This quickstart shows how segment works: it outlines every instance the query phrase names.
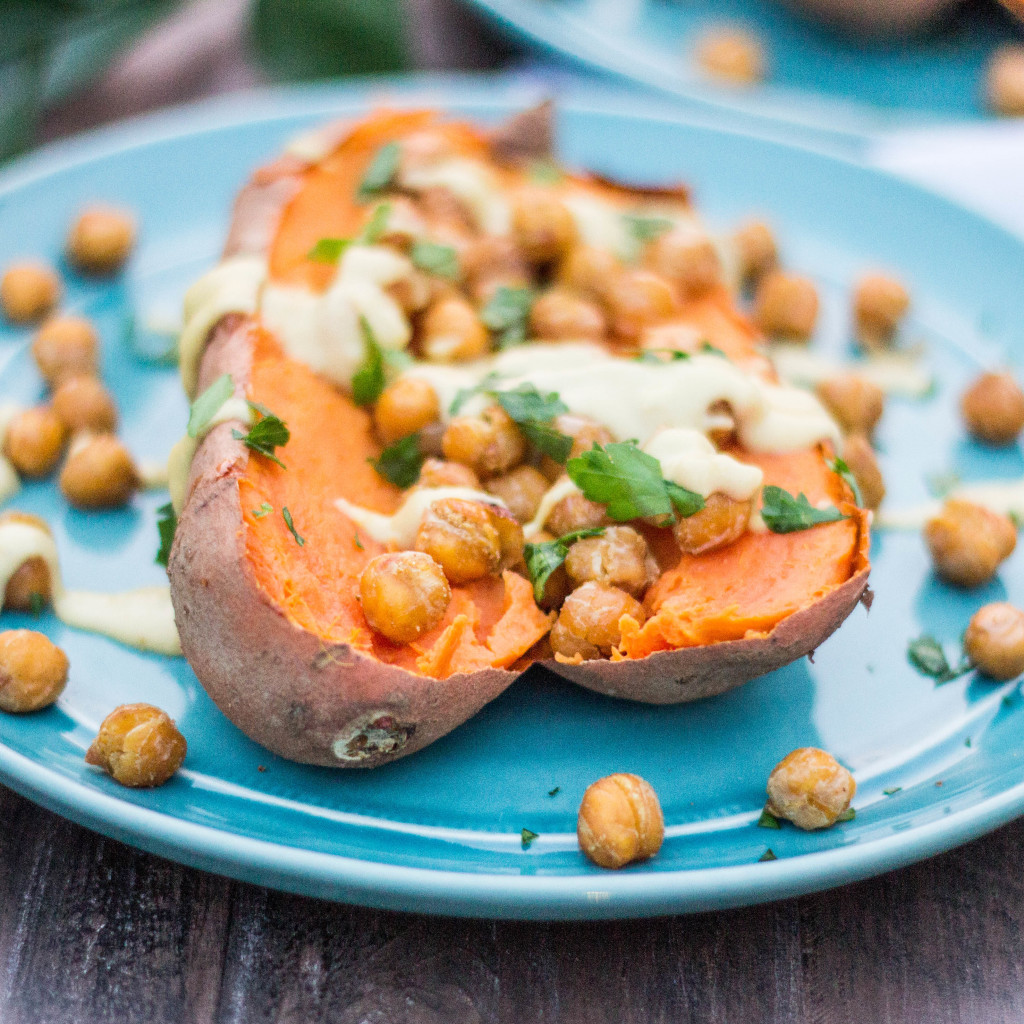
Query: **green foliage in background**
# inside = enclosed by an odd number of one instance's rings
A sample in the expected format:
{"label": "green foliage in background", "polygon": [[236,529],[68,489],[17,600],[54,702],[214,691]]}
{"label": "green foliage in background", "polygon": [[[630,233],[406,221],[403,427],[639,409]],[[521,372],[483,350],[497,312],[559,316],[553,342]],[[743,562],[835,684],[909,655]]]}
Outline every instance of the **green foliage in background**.
{"label": "green foliage in background", "polygon": [[252,39],[260,64],[270,77],[280,80],[324,78],[356,73],[395,71],[408,67],[409,56],[403,32],[403,10],[400,0],[255,0],[252,23]]}

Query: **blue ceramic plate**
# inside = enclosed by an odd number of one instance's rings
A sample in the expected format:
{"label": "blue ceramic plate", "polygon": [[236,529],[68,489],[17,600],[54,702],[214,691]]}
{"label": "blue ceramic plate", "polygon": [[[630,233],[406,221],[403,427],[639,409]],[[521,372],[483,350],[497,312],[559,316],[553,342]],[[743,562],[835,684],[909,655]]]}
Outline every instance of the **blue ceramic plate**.
{"label": "blue ceramic plate", "polygon": [[[984,116],[981,84],[986,60],[997,44],[1022,38],[1023,27],[993,1],[962,6],[942,29],[919,38],[864,41],[841,35],[799,15],[778,0],[472,0],[508,28],[547,51],[684,99],[692,106],[756,114],[800,126],[832,132],[867,133],[916,123],[973,119]],[[770,65],[769,81],[753,90],[714,87],[698,73],[693,57],[696,40],[707,28],[725,23],[752,28],[764,42]]]}
{"label": "blue ceramic plate", "polygon": [[[907,666],[907,639],[927,630],[953,646],[973,609],[997,597],[1024,603],[1021,554],[1006,564],[1000,580],[979,593],[956,593],[935,581],[917,535],[886,535],[876,540],[873,611],[858,609],[810,663],[802,661],[718,699],[676,707],[644,707],[601,697],[540,673],[524,679],[454,734],[407,760],[367,773],[313,769],[281,761],[248,741],[219,714],[183,660],[142,655],[104,639],[66,629],[53,619],[4,614],[2,626],[36,626],[66,648],[72,662],[70,682],[58,706],[30,717],[0,716],[0,778],[32,799],[110,836],[191,864],[296,892],[405,910],[534,918],[614,917],[700,910],[773,899],[883,872],[974,837],[1024,811],[1023,704],[1015,683],[996,685],[968,676],[939,688]],[[893,505],[922,499],[928,472],[1011,476],[1024,470],[1020,451],[982,452],[963,439],[954,410],[957,393],[980,362],[1024,353],[1024,245],[978,217],[882,174],[800,149],[662,119],[568,106],[560,111],[561,152],[572,163],[635,179],[691,181],[710,223],[726,224],[757,208],[777,223],[789,264],[814,273],[826,298],[822,344],[844,346],[844,291],[858,270],[878,263],[900,268],[916,296],[911,336],[924,343],[940,384],[930,402],[891,402],[880,435]],[[8,170],[0,184],[0,266],[25,253],[58,260],[65,225],[81,202],[101,197],[136,208],[143,226],[139,250],[118,284],[97,285],[69,277],[68,306],[96,318],[104,334],[103,371],[123,409],[123,435],[140,456],[162,456],[182,429],[187,409],[174,371],[139,360],[124,340],[128,318],[175,308],[188,281],[215,260],[235,193],[253,166],[273,155],[295,132],[323,119],[364,110],[369,86],[269,93],[173,112],[44,151]],[[28,486],[13,503],[51,521],[70,586],[115,590],[157,582],[155,508],[165,496],[148,495],[124,511],[86,515],[68,509],[51,481]],[[633,771],[649,779],[661,796],[668,827],[665,846],[652,862],[613,874],[593,868],[578,851],[574,831],[578,801],[589,782],[612,771]],[[83,763],[83,753],[103,715],[120,702],[158,703],[177,719],[190,744],[185,769],[161,790],[128,792]],[[756,827],[769,769],[789,750],[807,744],[826,747],[857,773],[856,820],[818,835]],[[520,102],[486,85],[389,94],[399,102],[429,101],[474,118],[495,120]],[[2,395],[33,401],[43,393],[26,351],[26,332],[0,331]],[[523,827],[540,834],[528,850],[520,842]],[[769,845],[779,860],[758,862]]]}

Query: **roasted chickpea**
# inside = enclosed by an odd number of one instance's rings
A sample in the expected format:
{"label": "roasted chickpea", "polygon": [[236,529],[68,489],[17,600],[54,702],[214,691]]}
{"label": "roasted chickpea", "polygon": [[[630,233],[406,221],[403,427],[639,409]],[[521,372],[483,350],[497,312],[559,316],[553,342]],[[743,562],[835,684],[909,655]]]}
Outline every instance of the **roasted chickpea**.
{"label": "roasted chickpea", "polygon": [[803,341],[809,339],[813,333],[817,319],[819,303],[816,287],[809,278],[777,270],[773,270],[764,275],[757,286],[753,314],[756,324],[765,334]]}
{"label": "roasted chickpea", "polygon": [[769,225],[763,221],[753,220],[739,226],[733,237],[733,242],[739,267],[740,278],[745,282],[754,283],[778,265],[778,251],[775,237]]}
{"label": "roasted chickpea", "polygon": [[1017,44],[1010,44],[999,47],[993,54],[986,70],[985,92],[989,108],[996,113],[1006,116],[1024,116],[1024,46]]}
{"label": "roasted chickpea", "polygon": [[884,480],[875,453],[866,437],[860,434],[851,434],[843,442],[842,456],[849,468],[860,490],[864,509],[877,510],[884,499],[886,491]]}
{"label": "roasted chickpea", "polygon": [[884,410],[884,392],[875,384],[856,374],[848,373],[822,381],[816,388],[817,395],[845,434],[860,433],[870,438]]}
{"label": "roasted chickpea", "polygon": [[679,519],[673,527],[673,532],[681,551],[691,555],[697,555],[726,546],[738,540],[748,530],[753,504],[752,499],[738,501],[721,492],[715,492],[706,498],[704,508],[693,515]]}
{"label": "roasted chickpea", "polygon": [[66,686],[69,665],[67,656],[42,633],[21,629],[0,632],[0,710],[9,713],[28,713],[54,704]]}
{"label": "roasted chickpea", "polygon": [[117,783],[132,788],[150,788],[165,784],[183,764],[187,750],[186,740],[167,713],[150,704],[136,703],[118,706],[102,721],[98,734],[85,754],[86,763],[103,768]]}
{"label": "roasted chickpea", "polygon": [[3,442],[3,452],[21,475],[32,477],[43,477],[50,473],[61,456],[67,437],[67,432],[63,423],[50,406],[40,406],[20,412],[9,422]]}
{"label": "roasted chickpea", "polygon": [[729,27],[710,30],[698,41],[697,52],[698,64],[708,76],[720,82],[732,85],[751,86],[764,80],[766,64],[763,47],[759,38],[749,31]]}
{"label": "roasted chickpea", "polygon": [[456,585],[497,574],[501,558],[500,539],[485,505],[479,502],[450,498],[434,502],[425,513],[415,539],[415,549],[428,555],[443,569],[448,581]]}
{"label": "roasted chickpea", "polygon": [[607,325],[604,313],[596,303],[557,287],[540,296],[533,304],[529,320],[531,335],[537,339],[550,341],[573,340],[600,341],[605,337]]}
{"label": "roasted chickpea", "polygon": [[383,443],[390,444],[419,430],[440,418],[440,403],[436,391],[427,381],[412,377],[402,377],[383,390],[374,409],[374,422],[378,436]]}
{"label": "roasted chickpea", "polygon": [[560,264],[557,276],[558,282],[569,290],[588,298],[599,300],[603,299],[611,282],[622,269],[613,253],[606,249],[578,244],[570,250]]}
{"label": "roasted chickpea", "polygon": [[849,807],[856,790],[856,783],[851,773],[826,752],[817,748],[807,747],[794,750],[778,763],[769,776],[767,787],[768,797],[767,810],[774,816],[788,820],[801,829],[808,830],[822,829],[834,825]]}
{"label": "roasted chickpea", "polygon": [[110,274],[119,270],[128,258],[135,241],[135,223],[133,218],[124,211],[112,207],[96,205],[83,210],[71,228],[66,247],[69,261],[81,271],[92,274]]}
{"label": "roasted chickpea", "polygon": [[363,613],[372,629],[396,644],[408,644],[438,624],[443,617],[450,601],[451,591],[443,570],[429,555],[414,551],[378,555],[370,560],[361,574],[359,595]]}
{"label": "roasted chickpea", "polygon": [[487,235],[473,240],[465,246],[460,258],[461,265],[471,293],[478,302],[486,302],[499,287],[527,287],[530,282],[528,266],[515,242],[509,237]]}
{"label": "roasted chickpea", "polygon": [[578,814],[577,833],[580,848],[587,857],[601,868],[618,869],[629,863],[649,858],[660,850],[664,837],[664,819],[656,793],[644,779],[632,774],[617,773],[592,783],[585,792]]}
{"label": "roasted chickpea", "polygon": [[612,333],[624,343],[637,344],[646,328],[671,316],[677,309],[677,301],[672,287],[664,277],[646,270],[619,271],[606,286],[605,300],[609,313]]}
{"label": "roasted chickpea", "polygon": [[79,441],[73,444],[59,477],[60,489],[70,503],[81,509],[99,509],[120,507],[127,503],[140,485],[139,474],[131,455],[115,436],[108,434],[80,435]]}
{"label": "roasted chickpea", "polygon": [[35,322],[50,312],[58,303],[62,290],[59,278],[52,269],[44,264],[35,262],[24,262],[10,265],[0,280],[0,304],[6,317],[13,323],[20,324]]}
{"label": "roasted chickpea", "polygon": [[53,395],[53,410],[72,434],[84,431],[99,433],[110,433],[116,429],[118,415],[113,399],[101,382],[93,376],[80,375],[64,379]]}
{"label": "roasted chickpea", "polygon": [[534,517],[549,486],[547,478],[538,470],[531,466],[522,465],[501,476],[490,479],[486,485],[487,492],[495,495],[504,502],[515,519],[521,523],[529,522]]}
{"label": "roasted chickpea", "polygon": [[630,526],[608,526],[601,536],[581,539],[571,546],[564,566],[574,587],[592,581],[621,589],[635,597],[640,598],[657,576],[658,567],[643,536]]}
{"label": "roasted chickpea", "polygon": [[442,437],[442,449],[446,458],[471,467],[482,479],[503,473],[522,462],[526,451],[524,439],[515,424],[499,405],[487,407],[479,416],[460,416],[452,419]]}
{"label": "roasted chickpea", "polygon": [[646,247],[645,264],[657,274],[676,285],[685,297],[696,297],[702,295],[722,281],[722,267],[718,253],[711,239],[701,232],[691,228],[677,227],[659,236]]}
{"label": "roasted chickpea", "polygon": [[1012,679],[1024,672],[1024,612],[1007,602],[996,602],[984,606],[973,615],[964,636],[964,650],[969,659],[983,674],[1000,681]]}
{"label": "roasted chickpea", "polygon": [[984,442],[995,445],[1006,445],[1014,443],[1024,427],[1024,394],[1011,373],[1003,371],[983,373],[976,378],[961,399],[961,411],[966,428],[972,436]]}
{"label": "roasted chickpea", "polygon": [[560,198],[549,190],[531,186],[520,191],[512,203],[512,236],[528,261],[537,264],[550,263],[565,254],[576,241],[577,231],[572,214]]}
{"label": "roasted chickpea", "polygon": [[[3,597],[2,608],[20,611],[35,611],[41,601],[44,606],[51,602],[52,592],[50,573],[46,562],[42,558],[35,556],[28,559],[17,568],[8,581]],[[51,531],[47,523],[39,517],[26,513],[11,511],[0,515],[0,526],[9,523],[21,523],[41,530],[49,535]]]}
{"label": "roasted chickpea", "polygon": [[894,277],[879,273],[872,273],[861,278],[855,289],[853,301],[853,313],[856,336],[861,345],[868,349],[879,349],[891,346],[892,340],[910,305],[910,296],[904,285]]}
{"label": "roasted chickpea", "polygon": [[587,582],[572,592],[566,599],[551,634],[551,644],[554,652],[572,660],[578,655],[585,661],[607,656],[621,641],[620,620],[626,615],[641,624],[645,621],[645,614],[639,602],[624,590],[596,582]]}
{"label": "roasted chickpea", "polygon": [[994,577],[1000,564],[1012,553],[1016,545],[1016,530],[1009,518],[970,502],[957,499],[948,499],[939,514],[926,523],[924,534],[936,572],[948,582],[967,588],[983,585]]}
{"label": "roasted chickpea", "polygon": [[442,487],[453,486],[479,489],[481,483],[475,472],[467,466],[454,462],[450,462],[434,458],[427,458],[422,466],[418,483],[422,487]]}
{"label": "roasted chickpea", "polygon": [[571,493],[553,506],[546,519],[545,526],[554,536],[559,537],[578,530],[594,528],[605,525],[608,520],[606,506],[594,502],[588,499],[581,493]]}
{"label": "roasted chickpea", "polygon": [[55,388],[64,380],[72,376],[95,375],[98,367],[98,337],[91,323],[82,317],[70,316],[53,317],[41,326],[32,343],[32,354],[41,374],[51,388]]}
{"label": "roasted chickpea", "polygon": [[385,290],[399,305],[407,315],[421,312],[428,306],[436,295],[447,287],[419,270],[414,272],[387,286]]}
{"label": "roasted chickpea", "polygon": [[437,362],[464,361],[479,358],[489,350],[489,335],[476,311],[468,301],[458,295],[450,295],[440,299],[428,308],[421,322],[420,346],[425,358]]}

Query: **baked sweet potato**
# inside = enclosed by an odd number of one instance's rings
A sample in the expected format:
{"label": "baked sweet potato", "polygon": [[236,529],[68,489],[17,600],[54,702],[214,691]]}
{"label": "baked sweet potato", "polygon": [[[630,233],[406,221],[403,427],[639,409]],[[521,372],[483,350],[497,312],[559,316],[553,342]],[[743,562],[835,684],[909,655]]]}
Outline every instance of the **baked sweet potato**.
{"label": "baked sweet potato", "polygon": [[[717,694],[809,653],[835,630],[864,595],[868,576],[868,519],[842,478],[830,467],[828,442],[783,455],[735,451],[764,471],[764,482],[837,506],[847,518],[795,533],[747,532],[730,545],[699,555],[681,555],[670,530],[643,526],[660,574],[643,599],[646,621],[622,620],[621,640],[608,659],[552,659],[544,641],[554,617],[537,606],[529,579],[511,569],[453,587],[444,617],[411,644],[393,644],[370,629],[359,602],[359,576],[371,558],[386,550],[335,505],[337,497],[386,514],[398,507],[404,495],[369,464],[381,451],[370,414],[340,388],[288,353],[255,311],[244,309],[224,316],[210,332],[197,367],[196,393],[228,373],[237,395],[282,419],[291,432],[277,462],[245,445],[240,422],[220,423],[203,439],[193,460],[169,564],[173,600],[184,652],[207,691],[228,717],[255,741],[293,760],[342,767],[371,767],[418,750],[466,720],[537,661],[585,687],[624,698],[668,704]],[[266,257],[269,280],[316,292],[328,287],[335,268],[309,256],[321,238],[350,238],[363,229],[365,210],[352,198],[380,146],[438,122],[431,112],[376,115],[356,124],[324,130],[324,155],[287,156],[257,173],[238,199],[225,256]],[[455,152],[490,162],[500,182],[522,182],[528,162],[545,156],[551,137],[544,109],[489,134],[446,122],[439,129]],[[721,285],[680,300],[672,320],[698,332],[734,362],[762,369],[754,332]],[[642,197],[651,193],[596,179],[580,179],[597,192]],[[653,192],[684,202],[684,191]]]}

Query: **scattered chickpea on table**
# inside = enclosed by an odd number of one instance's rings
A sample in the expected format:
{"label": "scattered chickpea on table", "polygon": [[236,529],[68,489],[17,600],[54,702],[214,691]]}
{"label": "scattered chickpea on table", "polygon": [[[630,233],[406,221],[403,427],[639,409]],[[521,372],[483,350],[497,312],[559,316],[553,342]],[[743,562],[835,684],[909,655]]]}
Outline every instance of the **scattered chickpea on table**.
{"label": "scattered chickpea on table", "polygon": [[60,300],[62,289],[59,277],[52,268],[38,261],[25,261],[10,265],[0,279],[0,306],[8,320],[16,324],[28,324],[40,320],[54,309]]}
{"label": "scattered chickpea on table", "polygon": [[54,409],[47,404],[27,409],[15,415],[9,423],[3,441],[3,453],[20,475],[35,478],[45,477],[52,471],[63,454],[68,436],[67,428]]}
{"label": "scattered chickpea on table", "polygon": [[85,759],[88,764],[100,767],[121,785],[132,788],[149,788],[163,785],[176,773],[183,763],[187,750],[186,740],[167,713],[148,703],[133,703],[117,707],[103,721],[96,737],[86,752]]}
{"label": "scattered chickpea on table", "polygon": [[660,850],[664,839],[664,820],[658,797],[650,784],[635,774],[617,773],[595,781],[585,792],[578,812],[577,835],[580,848],[587,857],[601,868],[618,869],[630,863],[650,858]]}
{"label": "scattered chickpea on table", "polygon": [[856,284],[853,297],[853,318],[856,337],[862,347],[868,350],[879,350],[891,347],[899,328],[909,309],[910,295],[903,283],[891,275],[875,272],[864,275]]}
{"label": "scattered chickpea on table", "polygon": [[69,664],[67,655],[43,634],[35,631],[20,629],[0,632],[0,711],[19,714],[40,710],[55,703],[66,686]]}
{"label": "scattered chickpea on table", "polygon": [[40,327],[33,340],[31,350],[36,365],[45,382],[53,389],[58,388],[66,379],[77,376],[95,376],[98,370],[99,337],[91,322],[84,317],[68,315],[61,315],[50,318]]}
{"label": "scattered chickpea on table", "polygon": [[112,434],[86,434],[80,435],[72,445],[61,471],[59,479],[60,490],[67,500],[76,507],[85,510],[116,508],[127,503],[140,486],[139,472],[131,455],[123,444]]}
{"label": "scattered chickpea on table", "polygon": [[1005,116],[1024,116],[1024,46],[1017,44],[1008,44],[995,50],[986,68],[985,95],[989,108],[996,113]]}
{"label": "scattered chickpea on table", "polygon": [[1024,393],[1011,373],[1007,371],[983,373],[976,378],[962,396],[960,407],[965,426],[973,437],[983,442],[994,445],[1008,445],[1014,443],[1024,428]]}
{"label": "scattered chickpea on table", "polygon": [[768,801],[765,807],[773,816],[787,820],[803,830],[815,830],[833,826],[849,807],[856,791],[856,783],[851,773],[830,754],[818,748],[805,747],[794,750],[778,763],[769,776],[767,785]]}
{"label": "scattered chickpea on table", "polygon": [[816,287],[809,278],[779,270],[773,270],[764,275],[759,282],[755,293],[753,315],[755,322],[762,332],[771,337],[778,337],[795,341],[808,341],[814,332],[819,310],[819,300]]}
{"label": "scattered chickpea on table", "polygon": [[739,226],[733,235],[733,245],[738,265],[739,276],[743,283],[755,285],[763,276],[777,267],[779,262],[779,255],[777,243],[770,225],[760,220],[750,220]]}
{"label": "scattered chickpea on table", "polygon": [[720,82],[736,85],[754,85],[764,80],[767,72],[767,62],[762,42],[753,32],[736,27],[718,27],[707,31],[698,41],[696,51],[697,62],[706,75]]}
{"label": "scattered chickpea on table", "polygon": [[854,373],[847,373],[824,380],[816,386],[816,394],[845,434],[861,434],[870,439],[884,411],[884,392],[876,384]]}
{"label": "scattered chickpea on table", "polygon": [[130,254],[135,240],[136,230],[134,218],[124,210],[105,205],[93,205],[82,210],[72,225],[67,239],[66,248],[68,259],[76,268],[85,273],[97,275],[110,275],[120,270]]}
{"label": "scattered chickpea on table", "polygon": [[973,615],[965,632],[963,641],[965,654],[979,671],[993,679],[1001,681],[1012,679],[1024,673],[1024,612],[1007,602],[996,602],[984,606]]}
{"label": "scattered chickpea on table", "polygon": [[990,581],[995,575],[1000,565],[1016,548],[1017,532],[1013,522],[1007,517],[982,506],[960,499],[948,499],[939,513],[925,524],[924,533],[936,573],[946,581],[965,588],[978,587]]}

